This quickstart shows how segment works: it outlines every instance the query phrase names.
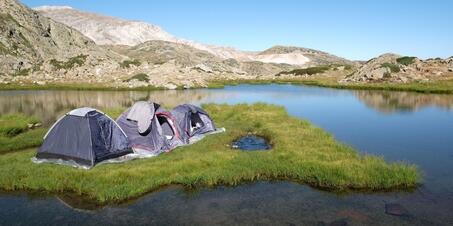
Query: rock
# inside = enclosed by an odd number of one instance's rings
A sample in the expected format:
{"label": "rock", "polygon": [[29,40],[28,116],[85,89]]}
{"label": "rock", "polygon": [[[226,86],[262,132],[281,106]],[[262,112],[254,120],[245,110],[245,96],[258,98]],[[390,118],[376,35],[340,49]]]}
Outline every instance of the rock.
{"label": "rock", "polygon": [[197,69],[208,73],[212,73],[213,71],[211,68],[204,64],[199,64],[195,66],[194,69]]}
{"label": "rock", "polygon": [[34,126],[34,124],[30,123],[28,124],[27,125],[28,129],[32,129]]}
{"label": "rock", "polygon": [[356,210],[350,209],[344,209],[346,210],[342,210],[337,213],[337,216],[351,219],[352,220],[360,222],[364,222],[369,221],[369,217],[365,214]]}
{"label": "rock", "polygon": [[177,88],[178,87],[174,84],[170,83],[166,84],[162,87],[165,87],[167,89],[173,90]]}
{"label": "rock", "polygon": [[34,125],[35,129],[37,127],[41,127],[42,125],[42,123],[35,123]]}
{"label": "rock", "polygon": [[385,204],[385,213],[390,215],[399,216],[408,216],[409,214],[409,213],[404,207],[399,204],[395,203],[387,203],[389,204]]}

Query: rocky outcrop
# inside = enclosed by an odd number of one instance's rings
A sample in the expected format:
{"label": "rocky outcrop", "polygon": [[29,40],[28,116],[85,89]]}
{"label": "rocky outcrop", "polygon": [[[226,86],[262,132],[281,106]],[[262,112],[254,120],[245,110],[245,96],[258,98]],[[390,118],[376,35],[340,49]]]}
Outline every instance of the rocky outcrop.
{"label": "rocky outcrop", "polygon": [[275,46],[263,51],[256,55],[255,59],[261,59],[259,60],[265,62],[286,63],[298,65],[302,65],[305,67],[309,67],[321,65],[338,64],[353,65],[357,64],[348,60],[325,52],[307,48],[286,46]]}
{"label": "rocky outcrop", "polygon": [[437,58],[424,60],[414,57],[402,56],[395,54],[388,53],[372,59],[361,66],[358,71],[343,79],[342,82],[399,82],[401,83],[413,81],[422,81],[445,78],[453,75],[451,68],[452,58],[444,59]]}

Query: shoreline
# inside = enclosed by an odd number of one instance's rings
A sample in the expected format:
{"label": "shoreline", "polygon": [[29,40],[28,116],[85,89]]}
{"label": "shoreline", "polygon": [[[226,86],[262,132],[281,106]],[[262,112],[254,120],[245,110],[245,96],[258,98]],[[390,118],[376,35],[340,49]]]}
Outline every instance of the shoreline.
{"label": "shoreline", "polygon": [[302,79],[252,79],[230,80],[209,80],[207,86],[195,86],[187,88],[179,86],[174,89],[170,89],[163,87],[150,86],[144,87],[113,87],[100,84],[74,83],[69,83],[65,84],[61,83],[55,83],[43,85],[33,84],[0,84],[0,91],[29,90],[64,90],[87,91],[151,91],[174,90],[197,89],[221,89],[227,86],[234,86],[243,84],[252,85],[281,84],[301,85],[348,90],[371,90],[394,91],[411,92],[431,94],[453,94],[453,79],[422,82],[398,83],[340,83],[332,78],[306,78]]}

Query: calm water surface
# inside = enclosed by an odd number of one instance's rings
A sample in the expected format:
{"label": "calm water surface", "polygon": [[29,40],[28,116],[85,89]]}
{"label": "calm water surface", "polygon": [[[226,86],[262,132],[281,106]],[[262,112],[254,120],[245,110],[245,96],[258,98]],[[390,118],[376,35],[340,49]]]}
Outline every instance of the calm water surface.
{"label": "calm water surface", "polygon": [[[423,185],[414,191],[340,194],[329,193],[291,182],[262,182],[232,187],[187,191],[179,187],[170,187],[124,204],[101,207],[96,207],[75,197],[22,193],[0,193],[0,225],[45,225],[54,224],[75,225],[86,224],[91,225],[108,224],[161,225],[176,224],[195,225],[204,224],[308,225],[453,225],[453,95],[441,95],[377,91],[355,91],[286,85],[241,85],[214,90],[159,91],[148,92],[126,91],[117,92],[95,91],[0,91],[0,114],[20,112],[40,117],[46,124],[51,124],[61,115],[73,108],[84,106],[103,108],[127,107],[137,100],[149,100],[170,105],[182,103],[244,103],[265,102],[284,106],[290,114],[308,120],[330,132],[339,140],[356,148],[361,152],[379,155],[390,161],[404,161],[417,164],[424,173]],[[408,211],[409,215],[401,217],[385,214],[385,203],[398,203]]]}

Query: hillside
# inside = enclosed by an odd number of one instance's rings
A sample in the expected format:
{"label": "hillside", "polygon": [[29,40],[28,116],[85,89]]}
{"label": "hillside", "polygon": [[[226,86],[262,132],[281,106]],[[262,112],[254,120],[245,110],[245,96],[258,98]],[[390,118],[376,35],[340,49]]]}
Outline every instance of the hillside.
{"label": "hillside", "polygon": [[[92,41],[77,31],[64,25],[49,19],[30,9],[18,2],[13,0],[1,0],[0,5],[1,10],[0,17],[0,53],[0,81],[9,76],[14,81],[20,77],[27,76],[32,80],[50,76],[55,78],[62,77],[69,80],[74,79],[86,79],[91,76],[98,76],[102,77],[110,72],[110,68],[115,67],[115,60],[122,58],[114,53],[98,46]],[[96,74],[92,72],[96,66]]]}

